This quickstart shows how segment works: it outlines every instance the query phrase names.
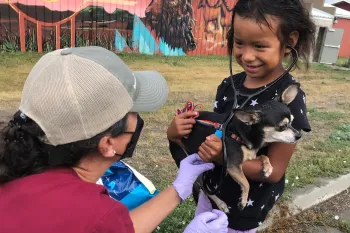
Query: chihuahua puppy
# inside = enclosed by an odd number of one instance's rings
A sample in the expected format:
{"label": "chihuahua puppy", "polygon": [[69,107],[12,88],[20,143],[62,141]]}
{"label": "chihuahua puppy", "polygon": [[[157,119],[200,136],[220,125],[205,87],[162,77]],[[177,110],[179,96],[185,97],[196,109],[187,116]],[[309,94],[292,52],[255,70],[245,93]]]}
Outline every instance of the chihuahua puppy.
{"label": "chihuahua puppy", "polygon": [[[288,86],[282,94],[273,100],[268,101],[262,104],[247,108],[241,109],[233,109],[234,116],[227,126],[225,132],[225,139],[227,155],[227,173],[241,186],[242,192],[240,201],[237,206],[242,209],[246,206],[250,187],[242,169],[242,164],[247,160],[255,159],[258,151],[268,143],[278,142],[289,143],[295,143],[301,138],[301,134],[292,127],[293,116],[287,106],[297,96],[300,84],[296,83]],[[214,134],[227,119],[230,114],[219,114],[214,112],[200,111],[198,117],[195,118],[197,123],[193,127],[192,131],[187,137],[182,139],[186,154],[198,153],[199,148],[209,135]],[[273,168],[267,156],[259,156],[262,162],[262,170],[263,176],[267,178],[271,175]],[[208,195],[217,205],[223,212],[230,213],[227,205],[215,195]],[[203,187],[201,176],[198,180],[200,187]]]}

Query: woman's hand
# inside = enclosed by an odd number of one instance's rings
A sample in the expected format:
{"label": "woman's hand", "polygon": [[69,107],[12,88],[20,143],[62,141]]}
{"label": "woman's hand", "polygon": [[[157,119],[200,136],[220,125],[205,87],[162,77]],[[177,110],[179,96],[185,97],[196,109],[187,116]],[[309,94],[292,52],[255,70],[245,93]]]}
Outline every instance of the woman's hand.
{"label": "woman's hand", "polygon": [[181,161],[179,170],[178,175],[176,179],[173,183],[173,185],[175,189],[179,195],[182,200],[186,199],[191,195],[194,182],[196,181],[199,175],[206,171],[210,170],[214,168],[214,164],[205,162],[200,158],[198,154],[192,154],[187,157]]}
{"label": "woman's hand", "polygon": [[228,220],[227,215],[223,212],[215,209],[210,212],[205,212],[196,216],[190,223],[186,228],[184,232],[182,233],[227,233],[228,231]]}
{"label": "woman's hand", "polygon": [[134,225],[135,233],[151,233],[163,220],[167,216],[175,209],[177,205],[191,195],[193,185],[199,175],[206,171],[214,168],[213,163],[205,163],[196,153],[187,157],[181,161],[178,175],[172,186],[170,186],[148,201],[130,212],[131,218]]}
{"label": "woman's hand", "polygon": [[221,139],[214,134],[207,137],[205,142],[203,142],[199,148],[199,150],[198,154],[204,162],[211,162],[213,161],[217,163],[222,164],[222,152],[223,150],[222,139]]}

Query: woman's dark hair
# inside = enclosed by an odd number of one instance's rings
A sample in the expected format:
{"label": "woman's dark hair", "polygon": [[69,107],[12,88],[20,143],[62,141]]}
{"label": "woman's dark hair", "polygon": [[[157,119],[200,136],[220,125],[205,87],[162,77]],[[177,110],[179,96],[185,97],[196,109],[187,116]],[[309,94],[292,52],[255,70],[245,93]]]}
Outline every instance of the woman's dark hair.
{"label": "woman's dark hair", "polygon": [[41,139],[46,135],[37,124],[32,120],[19,111],[13,116],[13,118],[1,133],[0,144],[0,185],[18,178],[42,172],[49,168],[62,167],[71,167],[77,165],[81,159],[90,152],[97,151],[97,147],[100,140],[103,136],[108,135],[115,137],[124,133],[127,126],[127,115],[121,120],[103,132],[93,137],[93,138],[62,145],[54,146],[43,143]]}
{"label": "woman's dark hair", "polygon": [[232,26],[227,34],[228,46],[228,52],[231,57],[233,52],[234,32],[234,18],[236,14],[243,18],[253,19],[257,22],[268,26],[272,28],[267,18],[268,15],[274,16],[279,19],[279,31],[278,36],[282,46],[287,46],[289,37],[293,31],[299,31],[299,38],[297,43],[294,48],[306,63],[307,69],[309,65],[309,57],[315,45],[315,36],[316,26],[310,18],[308,10],[304,8],[302,0],[239,0],[233,9],[232,22]]}

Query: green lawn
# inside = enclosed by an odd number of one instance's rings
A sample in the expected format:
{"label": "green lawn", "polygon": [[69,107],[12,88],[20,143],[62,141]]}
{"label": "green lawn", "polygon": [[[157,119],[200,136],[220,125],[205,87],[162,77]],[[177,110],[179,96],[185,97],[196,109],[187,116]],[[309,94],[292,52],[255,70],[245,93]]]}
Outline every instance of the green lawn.
{"label": "green lawn", "polygon": [[350,58],[348,57],[340,57],[337,62],[336,65],[343,67],[345,67],[350,68]]}

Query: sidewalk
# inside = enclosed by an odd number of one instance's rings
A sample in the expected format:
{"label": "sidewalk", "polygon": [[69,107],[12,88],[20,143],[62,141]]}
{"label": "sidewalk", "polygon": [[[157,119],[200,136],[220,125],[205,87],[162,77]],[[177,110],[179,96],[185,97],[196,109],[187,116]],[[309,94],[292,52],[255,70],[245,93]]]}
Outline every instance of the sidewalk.
{"label": "sidewalk", "polygon": [[330,181],[325,181],[322,186],[319,187],[313,186],[298,190],[293,196],[291,203],[287,206],[279,205],[280,207],[275,209],[273,216],[266,221],[259,232],[268,233],[296,233],[300,232],[307,233],[336,233],[343,232],[350,233],[350,193],[348,188],[350,185],[350,174],[349,174]]}
{"label": "sidewalk", "polygon": [[307,210],[305,210],[296,215],[289,218],[277,220],[270,226],[264,230],[259,232],[268,233],[350,233],[350,195],[349,188],[343,192],[322,203],[315,206]]}

